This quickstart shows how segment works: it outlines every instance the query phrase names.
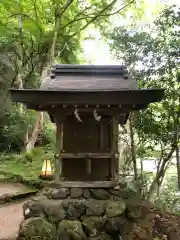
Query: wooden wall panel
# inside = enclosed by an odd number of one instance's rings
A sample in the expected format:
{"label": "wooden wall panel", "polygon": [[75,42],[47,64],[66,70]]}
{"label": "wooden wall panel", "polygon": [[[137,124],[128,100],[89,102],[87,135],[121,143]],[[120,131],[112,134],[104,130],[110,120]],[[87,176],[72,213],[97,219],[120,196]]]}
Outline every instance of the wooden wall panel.
{"label": "wooden wall panel", "polygon": [[92,159],[91,162],[91,173],[88,173],[88,169],[87,160],[85,159],[79,159],[75,158],[77,159],[64,159],[63,162],[63,176],[64,176],[66,180],[73,181],[105,181],[110,179],[109,167],[110,163],[110,159]]}
{"label": "wooden wall panel", "polygon": [[111,146],[111,123],[110,119],[106,118],[101,120],[99,122],[95,120],[93,116],[89,116],[82,118],[83,122],[78,122],[78,120],[72,115],[73,116],[68,116],[64,124],[63,148],[65,152],[110,152]]}

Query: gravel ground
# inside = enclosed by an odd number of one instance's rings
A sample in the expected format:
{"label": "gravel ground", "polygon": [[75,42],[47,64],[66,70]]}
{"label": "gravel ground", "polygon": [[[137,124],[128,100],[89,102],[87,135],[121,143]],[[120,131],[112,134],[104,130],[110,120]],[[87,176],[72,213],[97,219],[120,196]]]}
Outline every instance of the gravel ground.
{"label": "gravel ground", "polygon": [[4,195],[5,194],[15,194],[21,192],[22,192],[27,188],[22,185],[23,184],[13,183],[0,183],[0,196]]}
{"label": "gravel ground", "polygon": [[23,218],[22,205],[23,207],[24,202],[19,202],[21,203],[17,203],[1,206],[0,209],[0,240],[12,239],[16,237],[18,232],[19,226]]}
{"label": "gravel ground", "polygon": [[[23,220],[23,216],[22,207],[25,201],[22,201],[22,202],[0,205],[0,240],[6,240],[15,239],[18,232],[19,226],[22,220]],[[12,183],[0,183],[0,196],[4,195],[5,194],[15,194],[21,192],[23,192],[25,188],[22,184]]]}

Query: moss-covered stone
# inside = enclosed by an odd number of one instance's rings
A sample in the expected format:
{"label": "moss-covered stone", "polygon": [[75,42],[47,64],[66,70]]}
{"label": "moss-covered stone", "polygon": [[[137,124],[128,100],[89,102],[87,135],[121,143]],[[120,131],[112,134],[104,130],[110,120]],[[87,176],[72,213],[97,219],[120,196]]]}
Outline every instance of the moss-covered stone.
{"label": "moss-covered stone", "polygon": [[90,192],[93,198],[100,200],[106,200],[110,198],[110,195],[108,191],[104,189],[90,189]]}
{"label": "moss-covered stone", "polygon": [[82,197],[83,193],[83,189],[81,188],[71,188],[70,191],[70,197],[73,198],[78,198]]}
{"label": "moss-covered stone", "polygon": [[[131,191],[118,187],[115,189],[111,189],[103,191],[88,189],[83,189],[82,199],[71,199],[69,193],[69,189],[54,190],[56,189],[49,190],[47,196],[43,196],[41,195],[30,200],[24,204],[24,214],[26,219],[21,224],[17,240],[87,240],[117,240],[121,239],[126,240],[150,240],[156,237],[160,239],[165,236],[170,240],[180,240],[179,225],[179,218],[170,214],[161,212],[154,205],[150,205],[149,203],[140,201],[139,197],[135,196]],[[82,194],[82,188],[80,193],[73,192],[74,196],[78,196]],[[110,194],[110,199],[106,200],[98,200],[94,198],[101,198],[108,199]],[[56,199],[47,199],[52,197],[51,191]],[[57,198],[63,198],[60,200]]]}
{"label": "moss-covered stone", "polygon": [[90,198],[90,194],[91,196],[89,189],[87,189],[85,188],[83,192],[83,197],[87,199]]}
{"label": "moss-covered stone", "polygon": [[82,222],[82,226],[83,224],[85,231],[86,229],[87,234],[91,236],[97,233],[102,231],[105,223],[105,219],[103,217],[97,216],[84,216],[81,218]]}
{"label": "moss-covered stone", "polygon": [[51,198],[54,199],[63,199],[67,198],[70,194],[70,192],[68,188],[59,188],[61,189],[56,189],[51,192]]}
{"label": "moss-covered stone", "polygon": [[86,237],[84,232],[82,228],[81,222],[76,220],[73,221],[69,220],[63,220],[59,223],[58,230],[58,237],[59,239],[63,239],[63,236],[69,237],[72,240],[82,240]]}
{"label": "moss-covered stone", "polygon": [[133,198],[139,198],[139,197],[138,193],[129,189],[123,188],[125,189],[109,189],[109,193],[112,195],[122,198],[126,199]]}
{"label": "moss-covered stone", "polygon": [[45,240],[56,240],[56,227],[52,224],[48,222],[43,218],[39,217],[35,218],[30,218],[26,220],[23,221],[20,226],[19,234],[17,240],[40,240],[38,239]]}
{"label": "moss-covered stone", "polygon": [[138,203],[132,202],[134,201],[129,201],[127,204],[127,214],[128,218],[137,219],[148,219],[146,218],[151,219],[153,216],[151,206],[140,202]]}
{"label": "moss-covered stone", "polygon": [[32,217],[44,217],[44,211],[41,201],[40,203],[40,198],[36,199],[32,199],[28,201],[25,204],[24,202],[23,209],[23,214],[25,219]]}
{"label": "moss-covered stone", "polygon": [[108,201],[106,205],[106,209],[105,213],[107,217],[114,217],[122,215],[124,213],[126,209],[126,205],[123,199],[122,199],[118,201]]}
{"label": "moss-covered stone", "polygon": [[101,216],[105,211],[106,205],[106,201],[101,200],[97,200],[91,199],[89,200],[87,200],[86,203],[86,215],[89,216]]}
{"label": "moss-covered stone", "polygon": [[98,235],[89,237],[86,239],[91,240],[116,240],[108,234],[106,233],[99,233]]}
{"label": "moss-covered stone", "polygon": [[66,218],[66,213],[62,205],[62,201],[60,200],[48,200],[48,199],[42,203],[43,208],[46,216],[50,222],[55,223],[56,223],[65,218]]}
{"label": "moss-covered stone", "polygon": [[75,220],[81,217],[85,212],[85,201],[83,200],[68,199],[63,201],[63,206],[66,212],[67,218],[67,219],[71,220]]}
{"label": "moss-covered stone", "polygon": [[108,232],[106,233],[120,232],[123,226],[125,226],[127,223],[127,219],[123,216],[124,217],[120,216],[118,216],[116,217],[106,218],[105,224],[104,227],[104,231]]}

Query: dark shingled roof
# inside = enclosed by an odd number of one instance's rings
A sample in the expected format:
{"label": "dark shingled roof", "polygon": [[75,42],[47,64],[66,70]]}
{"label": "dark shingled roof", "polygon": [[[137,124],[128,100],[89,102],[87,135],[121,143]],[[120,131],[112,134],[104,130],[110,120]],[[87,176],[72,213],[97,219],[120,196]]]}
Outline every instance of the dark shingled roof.
{"label": "dark shingled roof", "polygon": [[53,65],[50,77],[45,80],[41,86],[41,90],[73,91],[104,91],[131,90],[136,89],[136,82],[132,78],[128,77],[128,72],[126,67],[122,65],[72,65]]}
{"label": "dark shingled roof", "polygon": [[26,104],[28,108],[37,109],[46,109],[50,106],[69,105],[74,105],[83,106],[87,105],[92,106],[96,105],[107,106],[109,105],[114,106],[118,105],[121,112],[129,111],[138,109],[143,109],[150,103],[160,101],[164,94],[164,89],[137,89],[135,80],[128,76],[127,68],[122,65],[72,65],[53,65],[50,76],[43,82],[40,89],[11,89],[10,92],[12,101]]}

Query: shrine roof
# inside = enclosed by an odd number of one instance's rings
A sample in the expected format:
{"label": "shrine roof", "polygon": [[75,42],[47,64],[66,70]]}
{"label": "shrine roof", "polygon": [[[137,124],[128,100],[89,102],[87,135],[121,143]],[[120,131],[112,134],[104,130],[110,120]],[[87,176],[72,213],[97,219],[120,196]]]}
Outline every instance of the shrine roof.
{"label": "shrine roof", "polygon": [[10,89],[11,97],[13,102],[20,102],[25,104],[30,108],[36,109],[40,107],[37,106],[61,105],[64,104],[71,105],[75,104],[80,105],[97,105],[97,104],[105,106],[110,105],[126,105],[124,106],[136,105],[137,109],[141,109],[145,107],[150,103],[160,101],[164,94],[164,89],[138,89],[135,80],[128,76],[128,72],[126,67],[122,65],[70,65],[65,65],[53,65],[52,68],[51,73],[43,82],[40,89]]}
{"label": "shrine roof", "polygon": [[73,91],[110,91],[125,90],[129,90],[136,89],[136,83],[133,79],[128,76],[127,68],[123,65],[79,65],[64,64],[60,65],[53,65],[52,70],[50,76],[45,79],[40,88],[44,90]]}

